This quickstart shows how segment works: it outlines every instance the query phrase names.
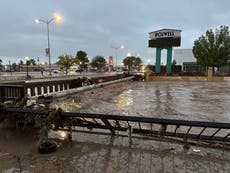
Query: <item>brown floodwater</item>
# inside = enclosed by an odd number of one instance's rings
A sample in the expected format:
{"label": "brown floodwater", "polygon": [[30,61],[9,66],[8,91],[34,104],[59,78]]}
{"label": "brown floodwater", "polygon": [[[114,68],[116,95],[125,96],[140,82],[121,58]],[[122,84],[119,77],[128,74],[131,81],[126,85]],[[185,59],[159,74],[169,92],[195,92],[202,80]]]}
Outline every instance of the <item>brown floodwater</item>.
{"label": "brown floodwater", "polygon": [[[131,115],[166,118],[171,118],[189,120],[216,121],[223,122],[230,121],[230,83],[194,82],[171,82],[134,82],[124,86],[117,87],[116,85],[98,89],[94,91],[90,91],[78,94],[55,103],[55,105],[62,108],[67,111],[75,111],[99,113],[105,113],[123,115]],[[104,90],[109,87],[108,91]]]}
{"label": "brown floodwater", "polygon": [[[230,172],[230,150],[209,148],[208,146],[193,145],[188,150],[184,150],[182,144],[174,141],[170,141],[162,139],[149,140],[136,137],[131,141],[126,137],[118,136],[112,137],[109,135],[84,133],[80,132],[73,133],[73,142],[66,141],[67,134],[62,131],[50,132],[49,137],[55,140],[58,145],[58,150],[52,154],[42,155],[37,152],[37,143],[38,139],[35,132],[5,128],[2,126],[0,132],[0,172],[9,172],[18,169],[28,172],[106,172],[112,173],[123,172],[173,172],[177,173],[184,172]],[[126,83],[108,86],[70,96],[70,97],[57,100],[52,105],[52,107],[60,107],[65,111],[69,111],[124,115],[132,115],[154,117],[178,119],[220,122],[230,122],[230,83],[194,82],[130,82]]]}

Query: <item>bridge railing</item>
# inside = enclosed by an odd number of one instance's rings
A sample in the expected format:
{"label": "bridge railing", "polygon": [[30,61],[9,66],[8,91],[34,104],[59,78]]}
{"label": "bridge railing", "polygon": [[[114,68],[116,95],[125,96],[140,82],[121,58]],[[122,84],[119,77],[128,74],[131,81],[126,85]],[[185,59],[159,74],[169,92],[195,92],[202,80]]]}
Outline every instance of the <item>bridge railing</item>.
{"label": "bridge railing", "polygon": [[0,87],[0,102],[3,103],[6,101],[18,101],[22,99],[25,95],[25,90],[24,86],[16,85],[7,85],[1,84]]}
{"label": "bridge railing", "polygon": [[[58,111],[58,115],[64,118],[71,118],[76,120],[76,123],[72,126],[85,127],[85,130],[101,129],[105,129],[109,130],[112,134],[116,134],[116,132],[127,132],[130,137],[134,134],[152,136],[169,137],[186,139],[190,139],[202,141],[215,141],[229,143],[230,141],[230,123],[215,122],[195,121],[180,120],[172,119],[154,118],[148,117],[126,116],[117,115],[99,114],[84,113],[72,112],[68,112]],[[48,116],[49,112],[45,111],[37,110],[26,109],[10,108],[4,108],[5,111],[10,112],[15,112],[23,114],[33,115],[37,115],[39,114],[43,115]]]}

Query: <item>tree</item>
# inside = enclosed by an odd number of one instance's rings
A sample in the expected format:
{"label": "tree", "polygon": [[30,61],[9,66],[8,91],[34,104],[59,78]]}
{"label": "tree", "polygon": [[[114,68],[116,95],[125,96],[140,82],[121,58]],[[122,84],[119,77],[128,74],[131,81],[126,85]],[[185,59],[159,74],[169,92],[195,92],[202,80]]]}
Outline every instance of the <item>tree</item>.
{"label": "tree", "polygon": [[102,56],[97,56],[93,58],[91,62],[91,66],[94,67],[98,68],[96,69],[100,71],[101,71],[102,67],[104,67],[106,65],[106,61],[104,57]]}
{"label": "tree", "polygon": [[24,65],[23,61],[21,59],[19,63],[20,65]]}
{"label": "tree", "polygon": [[134,62],[134,66],[138,67],[139,69],[140,64],[141,66],[142,61],[140,57],[136,57],[133,62]]}
{"label": "tree", "polygon": [[36,64],[36,63],[34,59],[31,59],[27,60],[26,64],[30,66],[35,66]]}
{"label": "tree", "polygon": [[79,50],[81,51],[78,51],[75,58],[77,60],[75,61],[77,65],[78,64],[80,65],[78,66],[82,69],[87,68],[87,63],[88,65],[89,61],[87,57],[87,53],[83,51]]}
{"label": "tree", "polygon": [[24,65],[23,61],[21,59],[20,62],[18,64],[19,67],[18,68],[19,71],[22,71],[22,68],[21,70],[22,66],[23,65]]}
{"label": "tree", "polygon": [[2,63],[2,59],[0,59],[0,66]]}
{"label": "tree", "polygon": [[129,71],[130,70],[132,66],[138,67],[139,69],[139,67],[142,62],[141,58],[132,56],[129,56],[124,59],[122,60],[124,61],[122,61],[125,66],[128,66]]}
{"label": "tree", "polygon": [[196,40],[194,41],[193,52],[194,55],[197,60],[197,64],[208,67],[212,67],[214,72],[214,67],[219,67],[225,64],[230,58],[230,41],[229,28],[226,26],[220,26],[220,29],[216,29],[214,33],[212,29],[210,29],[206,31],[206,35],[203,35]]}
{"label": "tree", "polygon": [[64,68],[66,72],[67,75],[68,73],[68,69],[70,69],[70,67],[74,65],[74,59],[72,55],[64,54],[66,55],[62,55],[58,57],[59,60],[55,63],[61,67],[59,68]]}
{"label": "tree", "polygon": [[174,67],[177,63],[178,62],[174,59],[173,58],[172,64]]}
{"label": "tree", "polygon": [[14,71],[18,71],[17,66],[18,65],[14,62],[12,65],[13,72]]}
{"label": "tree", "polygon": [[127,66],[129,71],[130,71],[131,65],[132,67],[134,57],[130,56],[129,56],[124,59],[122,60],[124,61],[122,61],[125,66]]}

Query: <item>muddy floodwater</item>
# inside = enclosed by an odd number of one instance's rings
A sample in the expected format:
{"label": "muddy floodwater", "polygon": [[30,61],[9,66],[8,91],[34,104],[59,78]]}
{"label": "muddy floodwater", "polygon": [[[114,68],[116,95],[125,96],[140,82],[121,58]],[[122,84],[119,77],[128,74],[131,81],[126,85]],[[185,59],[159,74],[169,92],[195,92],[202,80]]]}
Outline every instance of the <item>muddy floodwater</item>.
{"label": "muddy floodwater", "polygon": [[[35,132],[5,128],[2,124],[0,135],[0,172],[12,172],[16,170],[21,170],[25,172],[73,172],[88,173],[102,172],[115,173],[119,172],[142,173],[154,172],[158,173],[171,172],[177,173],[210,172],[218,172],[225,173],[230,172],[230,151],[225,149],[220,148],[216,149],[200,145],[192,145],[188,150],[184,150],[182,144],[174,141],[170,141],[162,139],[150,140],[139,138],[133,138],[131,142],[127,137],[77,132],[73,134],[73,141],[71,142],[66,140],[67,133],[61,131],[55,132],[50,132],[49,136],[57,142],[58,146],[58,150],[52,154],[42,155],[37,153],[37,138]],[[127,82],[125,83],[102,87],[97,89],[80,93],[64,98],[59,99],[50,105],[53,107],[60,107],[65,111],[96,113],[123,115],[145,116],[150,117],[219,122],[225,122],[230,123],[230,83],[198,82]]]}
{"label": "muddy floodwater", "polygon": [[171,118],[189,120],[191,120],[230,122],[230,83],[190,82],[137,82],[129,83],[126,85],[114,85],[92,91],[81,93],[64,100],[61,100],[54,104],[66,111],[70,111],[112,114],[123,115],[131,115],[166,118]]}

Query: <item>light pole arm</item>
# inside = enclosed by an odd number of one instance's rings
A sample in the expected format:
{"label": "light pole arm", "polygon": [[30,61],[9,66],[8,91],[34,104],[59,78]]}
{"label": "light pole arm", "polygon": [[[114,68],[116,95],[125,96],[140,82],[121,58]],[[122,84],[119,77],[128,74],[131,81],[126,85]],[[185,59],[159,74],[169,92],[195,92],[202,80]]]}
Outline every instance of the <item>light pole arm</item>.
{"label": "light pole arm", "polygon": [[54,18],[49,19],[51,20],[47,20],[47,22],[48,24],[52,22],[52,21],[56,19]]}
{"label": "light pole arm", "polygon": [[48,24],[52,22],[52,21],[56,19],[54,18],[52,18],[49,20],[37,19],[35,20],[39,22],[36,23],[42,22]]}

